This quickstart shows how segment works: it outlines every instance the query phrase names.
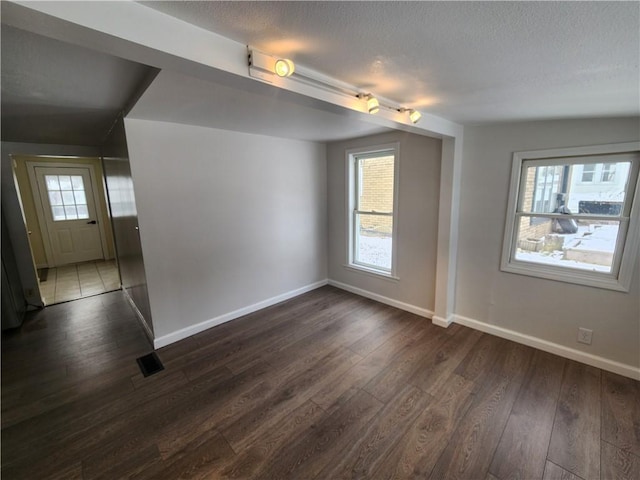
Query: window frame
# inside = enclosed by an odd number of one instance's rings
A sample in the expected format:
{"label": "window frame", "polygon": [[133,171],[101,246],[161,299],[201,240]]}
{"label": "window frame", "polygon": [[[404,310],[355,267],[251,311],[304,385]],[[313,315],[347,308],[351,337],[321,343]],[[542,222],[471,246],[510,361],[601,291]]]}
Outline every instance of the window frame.
{"label": "window frame", "polygon": [[[513,156],[511,177],[500,268],[501,271],[563,282],[619,291],[628,292],[637,258],[640,244],[640,142],[625,143],[533,151],[515,152]],[[631,161],[628,185],[620,216],[608,218],[620,221],[611,273],[597,272],[567,267],[533,263],[515,259],[519,219],[523,216],[518,210],[524,194],[523,181],[527,166],[579,164],[584,163],[594,164],[611,161],[606,157],[620,154],[628,154],[627,158],[619,161]],[[537,214],[550,218],[561,216],[567,218],[565,214]],[[587,218],[595,215],[572,214],[571,218]]]}
{"label": "window frame", "polygon": [[[346,260],[345,267],[364,273],[393,280],[399,280],[397,273],[398,202],[399,196],[400,147],[399,142],[356,148],[346,149],[345,154],[346,178]],[[357,246],[355,240],[357,236],[355,231],[357,210],[356,212],[358,190],[357,186],[359,174],[356,164],[357,158],[368,158],[393,155],[394,159],[393,203],[392,220],[392,239],[391,268],[388,270],[371,265],[357,262],[354,257]],[[366,214],[370,212],[359,212]]]}

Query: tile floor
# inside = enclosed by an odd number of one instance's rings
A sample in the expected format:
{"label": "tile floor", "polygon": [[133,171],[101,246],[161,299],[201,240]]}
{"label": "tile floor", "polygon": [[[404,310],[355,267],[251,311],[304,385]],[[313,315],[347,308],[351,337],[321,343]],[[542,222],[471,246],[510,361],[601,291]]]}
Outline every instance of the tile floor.
{"label": "tile floor", "polygon": [[49,269],[46,281],[40,282],[41,294],[46,305],[64,302],[116,290],[120,288],[119,274],[115,260],[101,260],[53,268]]}

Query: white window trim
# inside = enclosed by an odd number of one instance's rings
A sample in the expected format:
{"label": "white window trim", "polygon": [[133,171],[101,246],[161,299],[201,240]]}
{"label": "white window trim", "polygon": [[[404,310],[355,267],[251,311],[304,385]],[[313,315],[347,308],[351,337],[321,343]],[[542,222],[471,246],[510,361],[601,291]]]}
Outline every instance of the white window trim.
{"label": "white window trim", "polygon": [[[522,167],[525,160],[535,160],[543,164],[547,158],[551,163],[561,159],[567,163],[583,163],[585,159],[574,158],[582,156],[607,155],[625,153],[640,155],[640,142],[625,143],[534,151],[515,152],[513,156],[512,170],[501,262],[501,271],[570,283],[625,292],[629,291],[634,268],[636,264],[640,245],[640,175],[636,175],[635,186],[632,182],[633,177],[638,170],[638,160],[631,164],[629,191],[628,197],[631,204],[628,226],[626,232],[621,221],[616,252],[623,248],[622,252],[617,254],[612,267],[612,273],[597,272],[518,261],[514,259],[516,244],[516,210],[521,195],[520,188],[523,171]],[[597,157],[586,160],[590,163],[596,163]]]}
{"label": "white window trim", "polygon": [[[345,207],[346,219],[346,261],[345,268],[366,274],[394,280],[399,280],[397,273],[397,253],[398,221],[399,181],[400,149],[399,142],[358,148],[347,149],[345,153],[346,193],[346,203]],[[354,253],[353,249],[354,241],[354,219],[355,197],[352,190],[356,174],[355,167],[355,156],[379,153],[392,150],[394,154],[394,188],[393,211],[392,251],[391,260],[391,271],[383,270],[354,262]]]}

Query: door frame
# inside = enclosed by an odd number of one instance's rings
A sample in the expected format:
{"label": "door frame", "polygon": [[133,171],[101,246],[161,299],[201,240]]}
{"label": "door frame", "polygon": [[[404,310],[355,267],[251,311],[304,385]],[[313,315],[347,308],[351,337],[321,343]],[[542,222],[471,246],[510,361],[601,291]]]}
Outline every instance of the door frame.
{"label": "door frame", "polygon": [[104,227],[104,221],[102,209],[100,207],[97,179],[94,165],[89,164],[67,163],[62,161],[58,162],[49,162],[26,160],[26,165],[33,196],[34,203],[39,225],[42,235],[43,244],[47,261],[47,268],[52,268],[58,266],[55,262],[51,242],[50,234],[45,217],[45,213],[43,207],[42,193],[39,187],[35,170],[36,167],[67,168],[87,168],[89,173],[98,223],[102,258],[106,260],[106,233]]}

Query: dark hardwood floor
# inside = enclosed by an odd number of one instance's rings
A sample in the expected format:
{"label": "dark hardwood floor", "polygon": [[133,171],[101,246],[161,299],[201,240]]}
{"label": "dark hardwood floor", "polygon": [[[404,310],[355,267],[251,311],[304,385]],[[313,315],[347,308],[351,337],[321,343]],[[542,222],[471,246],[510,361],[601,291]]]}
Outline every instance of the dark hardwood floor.
{"label": "dark hardwood floor", "polygon": [[166,370],[144,379],[134,359],[152,351],[120,291],[50,307],[29,317],[20,330],[2,334],[2,479],[108,479],[249,478],[272,479],[404,478],[467,479],[640,479],[640,386],[639,382],[456,325],[444,330],[417,316],[329,287],[325,287],[202,333],[157,351]]}

